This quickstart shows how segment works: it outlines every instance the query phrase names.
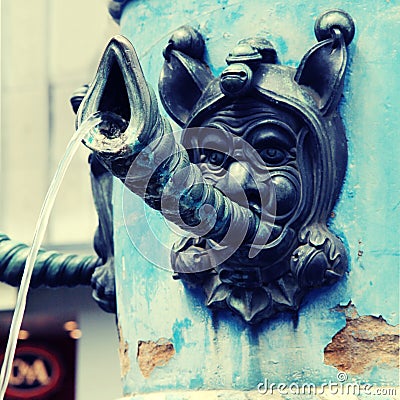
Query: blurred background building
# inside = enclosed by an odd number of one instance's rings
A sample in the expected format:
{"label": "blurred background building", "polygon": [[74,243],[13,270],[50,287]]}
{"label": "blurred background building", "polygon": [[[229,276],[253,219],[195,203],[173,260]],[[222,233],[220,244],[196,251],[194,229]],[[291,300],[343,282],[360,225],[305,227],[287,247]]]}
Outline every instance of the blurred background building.
{"label": "blurred background building", "polygon": [[[74,129],[74,115],[69,103],[70,94],[78,87],[90,81],[94,75],[100,55],[109,38],[118,32],[118,27],[108,14],[106,0],[80,0],[1,0],[1,120],[0,143],[0,229],[13,239],[30,243],[37,218],[49,183]],[[30,291],[21,339],[50,347],[57,352],[71,354],[64,360],[65,374],[64,381],[69,387],[67,394],[57,393],[55,399],[111,399],[121,396],[118,356],[118,342],[114,316],[102,312],[91,298],[90,287],[72,289],[38,289]],[[44,248],[76,253],[92,253],[92,239],[97,220],[91,196],[88,163],[88,151],[82,146],[71,166],[59,193],[46,236]],[[4,350],[17,290],[0,283],[0,348]],[[65,325],[69,321],[77,322]]]}

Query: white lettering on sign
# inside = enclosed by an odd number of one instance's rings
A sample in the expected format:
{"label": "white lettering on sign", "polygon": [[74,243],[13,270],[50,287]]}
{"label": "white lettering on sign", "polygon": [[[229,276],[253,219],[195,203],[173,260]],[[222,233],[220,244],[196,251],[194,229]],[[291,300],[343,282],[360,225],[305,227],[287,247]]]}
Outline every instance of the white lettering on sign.
{"label": "white lettering on sign", "polygon": [[39,358],[35,360],[32,364],[28,364],[27,362],[20,358],[15,358],[12,371],[10,378],[10,384],[14,386],[20,386],[24,384],[32,386],[35,382],[43,386],[49,384],[50,380],[45,364],[43,360]]}

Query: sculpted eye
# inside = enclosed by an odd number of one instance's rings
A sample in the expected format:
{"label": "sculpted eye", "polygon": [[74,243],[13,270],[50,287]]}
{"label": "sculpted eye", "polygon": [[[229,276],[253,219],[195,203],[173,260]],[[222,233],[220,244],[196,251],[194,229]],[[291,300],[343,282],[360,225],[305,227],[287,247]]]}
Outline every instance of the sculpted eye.
{"label": "sculpted eye", "polygon": [[261,157],[267,165],[271,165],[276,166],[283,164],[286,160],[287,159],[287,155],[286,151],[276,148],[270,147],[260,151],[260,155]]}
{"label": "sculpted eye", "polygon": [[203,156],[204,161],[215,166],[221,166],[224,162],[227,156],[223,153],[215,150],[203,150],[204,158]]}
{"label": "sculpted eye", "polygon": [[291,129],[290,127],[281,122],[275,121],[271,121],[271,122],[260,124],[247,133],[249,142],[258,153],[267,166],[273,167],[277,167],[287,163],[291,160],[295,159],[295,155],[292,154],[292,149],[294,149],[296,145],[295,133]]}

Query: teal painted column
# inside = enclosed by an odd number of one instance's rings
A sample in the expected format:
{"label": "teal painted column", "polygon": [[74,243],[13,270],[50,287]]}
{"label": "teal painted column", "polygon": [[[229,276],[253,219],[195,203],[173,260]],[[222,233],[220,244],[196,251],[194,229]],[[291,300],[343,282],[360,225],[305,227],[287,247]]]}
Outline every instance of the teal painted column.
{"label": "teal painted column", "polygon": [[[374,322],[380,319],[381,329],[390,331],[398,322],[399,288],[399,200],[397,184],[400,171],[396,151],[399,147],[399,99],[400,88],[398,40],[400,33],[400,8],[395,1],[332,1],[326,4],[315,0],[305,3],[290,0],[283,2],[252,0],[241,2],[225,0],[212,0],[197,2],[178,0],[172,3],[161,0],[137,0],[125,4],[120,22],[122,34],[128,37],[136,49],[148,82],[156,89],[158,78],[163,61],[162,51],[173,30],[184,24],[190,24],[199,29],[206,39],[207,61],[216,75],[225,67],[225,58],[238,40],[261,33],[274,44],[281,64],[297,66],[304,54],[315,42],[313,27],[316,17],[329,8],[341,8],[351,14],[356,24],[356,36],[349,49],[350,57],[344,95],[340,108],[346,128],[349,146],[349,164],[345,184],[331,222],[333,229],[345,241],[350,259],[349,272],[341,282],[332,287],[313,291],[306,297],[296,322],[286,314],[256,326],[250,326],[228,312],[214,313],[204,305],[204,297],[201,291],[185,289],[180,280],[173,280],[170,262],[170,248],[180,232],[118,183],[114,192],[117,296],[123,387],[125,397],[136,399],[197,399],[204,392],[204,400],[220,395],[236,399],[258,396],[257,387],[264,391],[266,382],[289,385],[344,383],[368,384],[373,387],[384,386],[398,386],[398,369],[389,363],[381,362],[350,369],[346,376],[339,375],[337,367],[324,363],[324,351],[341,329],[352,324]],[[379,340],[371,333],[371,353]],[[354,353],[355,360],[361,360],[362,354]],[[398,343],[398,334],[393,336],[393,344]],[[355,308],[343,308],[351,301]]]}

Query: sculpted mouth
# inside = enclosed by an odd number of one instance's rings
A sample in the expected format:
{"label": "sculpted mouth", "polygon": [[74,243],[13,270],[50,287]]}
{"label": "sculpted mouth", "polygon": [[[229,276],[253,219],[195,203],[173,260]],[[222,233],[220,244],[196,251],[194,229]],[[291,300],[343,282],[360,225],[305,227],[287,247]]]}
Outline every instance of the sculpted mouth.
{"label": "sculpted mouth", "polygon": [[79,108],[76,123],[78,128],[86,120],[93,116],[100,116],[101,122],[96,129],[92,129],[83,141],[87,147],[94,151],[105,155],[129,153],[132,145],[138,141],[146,141],[146,135],[153,131],[154,126],[158,124],[158,110],[155,98],[147,84],[134,49],[128,39],[119,35],[112,38],[106,48],[102,57],[96,74]]}
{"label": "sculpted mouth", "polygon": [[108,64],[108,74],[105,85],[100,94],[100,100],[98,106],[98,111],[105,112],[112,112],[122,117],[127,121],[129,121],[131,117],[130,106],[126,85],[120,65],[117,60],[116,55],[109,57]]}
{"label": "sculpted mouth", "polygon": [[128,122],[131,120],[132,109],[131,104],[135,95],[132,83],[132,68],[134,61],[135,54],[131,44],[124,36],[117,36],[112,38],[104,53],[99,65],[97,73],[81,106],[81,113],[77,116],[80,123],[89,116],[97,112],[107,112],[116,114]]}

